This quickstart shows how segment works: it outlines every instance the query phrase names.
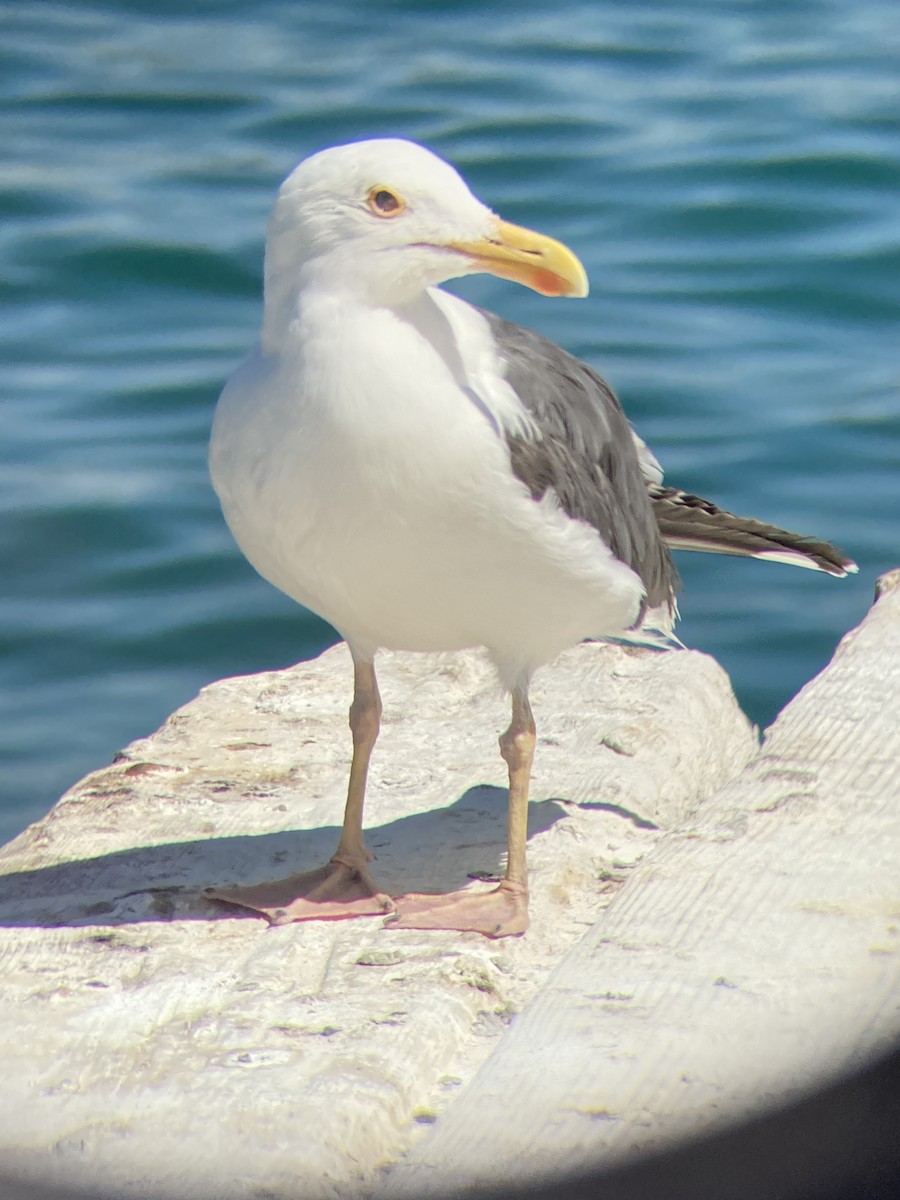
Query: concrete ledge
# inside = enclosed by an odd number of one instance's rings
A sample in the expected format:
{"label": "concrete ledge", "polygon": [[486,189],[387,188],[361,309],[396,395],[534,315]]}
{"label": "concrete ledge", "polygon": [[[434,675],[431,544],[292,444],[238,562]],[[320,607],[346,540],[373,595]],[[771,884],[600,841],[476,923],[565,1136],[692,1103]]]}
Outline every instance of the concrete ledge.
{"label": "concrete ledge", "polygon": [[882,580],[879,601],[862,626],[845,636],[829,667],[800,693],[767,733],[761,752],[739,777],[706,801],[694,824],[667,835],[641,863],[604,916],[566,956],[477,1077],[429,1138],[395,1170],[378,1196],[420,1196],[503,1181],[507,1188],[600,1162],[608,1165],[673,1143],[797,1094],[837,1069],[856,1064],[900,1030],[900,571]]}
{"label": "concrete ledge", "polygon": [[[613,1161],[739,1113],[865,1054],[898,1027],[897,776],[900,699],[900,575],[894,572],[864,624],[845,638],[831,665],[781,714],[761,753],[719,667],[704,655],[581,645],[539,676],[534,697],[540,742],[529,845],[535,925],[525,938],[492,943],[476,935],[384,931],[379,919],[270,928],[204,900],[202,886],[300,869],[331,853],[341,812],[348,752],[349,659],[343,646],[295,669],[217,683],[109,767],[84,779],[44,818],[0,852],[0,1016],[5,1082],[0,1102],[0,1167],[41,1180],[110,1187],[134,1197],[419,1195],[492,1177],[519,1181],[589,1160]],[[397,889],[458,887],[469,874],[496,872],[503,851],[504,775],[494,739],[507,715],[487,664],[475,653],[441,659],[389,654],[380,668],[386,719],[371,785],[368,822],[382,880]]]}

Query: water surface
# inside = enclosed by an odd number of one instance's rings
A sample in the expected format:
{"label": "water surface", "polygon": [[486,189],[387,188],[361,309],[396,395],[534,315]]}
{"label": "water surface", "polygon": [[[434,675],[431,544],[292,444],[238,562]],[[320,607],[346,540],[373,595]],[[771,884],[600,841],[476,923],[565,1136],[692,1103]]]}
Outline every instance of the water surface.
{"label": "water surface", "polygon": [[0,214],[0,285],[4,302],[0,704],[0,835],[10,836],[47,809],[65,788],[217,677],[287,664],[327,646],[335,634],[257,578],[231,542],[207,480],[204,448],[217,391],[257,333],[263,227],[275,187],[299,158],[329,143],[379,134],[420,139],[456,163],[481,197],[508,218],[566,239],[586,262],[594,289],[588,303],[552,302],[495,279],[465,280],[460,293],[563,342],[607,375],[675,482],[736,510],[832,538],[860,562],[860,576],[848,582],[778,566],[683,555],[682,639],[722,660],[749,715],[763,724],[828,659],[839,636],[865,612],[877,573],[898,562],[900,428],[897,354],[900,293],[900,113],[896,63],[900,10],[891,0],[797,2],[465,4],[437,14],[428,3],[197,3],[147,3],[0,5]]}

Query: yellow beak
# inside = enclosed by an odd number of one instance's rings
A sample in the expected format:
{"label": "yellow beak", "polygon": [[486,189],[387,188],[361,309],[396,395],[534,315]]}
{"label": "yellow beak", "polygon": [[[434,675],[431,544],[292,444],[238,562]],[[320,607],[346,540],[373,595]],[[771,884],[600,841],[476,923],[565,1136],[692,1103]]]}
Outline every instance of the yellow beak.
{"label": "yellow beak", "polygon": [[587,275],[579,259],[562,243],[531,230],[498,220],[491,235],[472,243],[452,243],[450,248],[468,255],[478,269],[522,284],[545,296],[583,298],[588,295],[589,287]]}

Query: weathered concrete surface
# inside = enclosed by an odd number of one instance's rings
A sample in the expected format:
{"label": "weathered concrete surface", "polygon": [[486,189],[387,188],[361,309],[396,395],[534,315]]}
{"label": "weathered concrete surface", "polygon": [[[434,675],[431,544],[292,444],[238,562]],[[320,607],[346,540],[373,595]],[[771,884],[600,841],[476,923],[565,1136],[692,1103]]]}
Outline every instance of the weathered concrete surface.
{"label": "weathered concrete surface", "polygon": [[[533,695],[540,736],[529,847],[534,925],[527,937],[492,943],[474,934],[385,931],[379,918],[272,928],[203,899],[202,887],[303,869],[331,854],[341,816],[349,747],[345,721],[352,673],[344,647],[291,670],[217,683],[115,763],[74,787],[47,816],[0,852],[0,1171],[18,1169],[31,1178],[109,1187],[126,1196],[309,1197],[364,1192],[442,1111],[451,1112],[491,1048],[507,1039],[511,1017],[536,996],[553,968],[595,923],[618,888],[632,895],[633,927],[619,917],[641,964],[662,935],[641,912],[641,888],[667,886],[674,906],[697,884],[680,876],[679,860],[646,873],[637,864],[664,844],[667,830],[702,829],[707,876],[722,855],[733,855],[745,817],[737,799],[704,825],[701,801],[739,773],[757,746],[721,669],[708,657],[585,645],[568,653],[540,676]],[[387,654],[380,665],[386,717],[372,775],[368,820],[380,880],[393,890],[449,888],[466,882],[467,873],[496,873],[504,849],[504,770],[494,740],[507,721],[506,707],[482,657],[468,654],[440,660]],[[619,1003],[604,982],[590,1019],[602,1027]],[[795,808],[786,805],[768,819],[790,823]],[[738,950],[728,978],[742,980]],[[732,887],[749,886],[739,870]]]}
{"label": "weathered concrete surface", "polygon": [[[880,599],[861,627],[846,635],[829,667],[800,693],[769,731],[758,759],[700,809],[694,823],[665,836],[632,874],[603,916],[569,952],[464,1093],[377,1192],[380,1199],[460,1192],[488,1178],[512,1188],[548,1173],[622,1160],[801,1091],[837,1067],[850,1067],[900,1033],[900,571],[882,579]],[[830,1147],[820,1146],[825,1181]]]}
{"label": "weathered concrete surface", "polygon": [[[534,701],[541,735],[529,844],[535,925],[526,937],[493,944],[475,935],[385,931],[379,919],[273,928],[205,901],[202,886],[303,868],[330,854],[344,799],[350,666],[343,647],[291,670],[215,684],[114,765],[87,778],[0,855],[0,1168],[139,1197],[422,1196],[499,1177],[513,1184],[587,1162],[615,1162],[799,1090],[839,1066],[853,1064],[900,1030],[900,573],[893,573],[863,625],[845,637],[832,663],[784,712],[751,762],[757,745],[720,669],[705,656],[579,646],[541,676]],[[496,872],[503,851],[503,768],[494,744],[507,713],[485,662],[474,653],[440,660],[386,655],[381,672],[387,712],[370,791],[369,824],[380,879],[393,889],[456,887],[471,873]]]}

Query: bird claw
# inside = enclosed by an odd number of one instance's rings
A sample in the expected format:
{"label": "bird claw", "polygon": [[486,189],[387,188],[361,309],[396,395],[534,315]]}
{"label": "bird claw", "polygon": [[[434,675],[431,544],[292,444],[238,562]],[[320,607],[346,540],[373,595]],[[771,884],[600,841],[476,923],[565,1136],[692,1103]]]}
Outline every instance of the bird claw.
{"label": "bird claw", "polygon": [[428,929],[478,932],[490,938],[520,935],[527,931],[529,925],[526,888],[505,880],[491,892],[461,891],[444,894],[427,894],[411,893],[396,899],[394,912],[385,921],[386,929]]}
{"label": "bird claw", "polygon": [[278,880],[234,888],[207,888],[205,893],[208,898],[256,912],[266,917],[272,925],[282,925],[305,920],[337,920],[388,914],[394,909],[394,901],[378,887],[364,866],[353,866],[340,861],[332,861],[322,867]]}

